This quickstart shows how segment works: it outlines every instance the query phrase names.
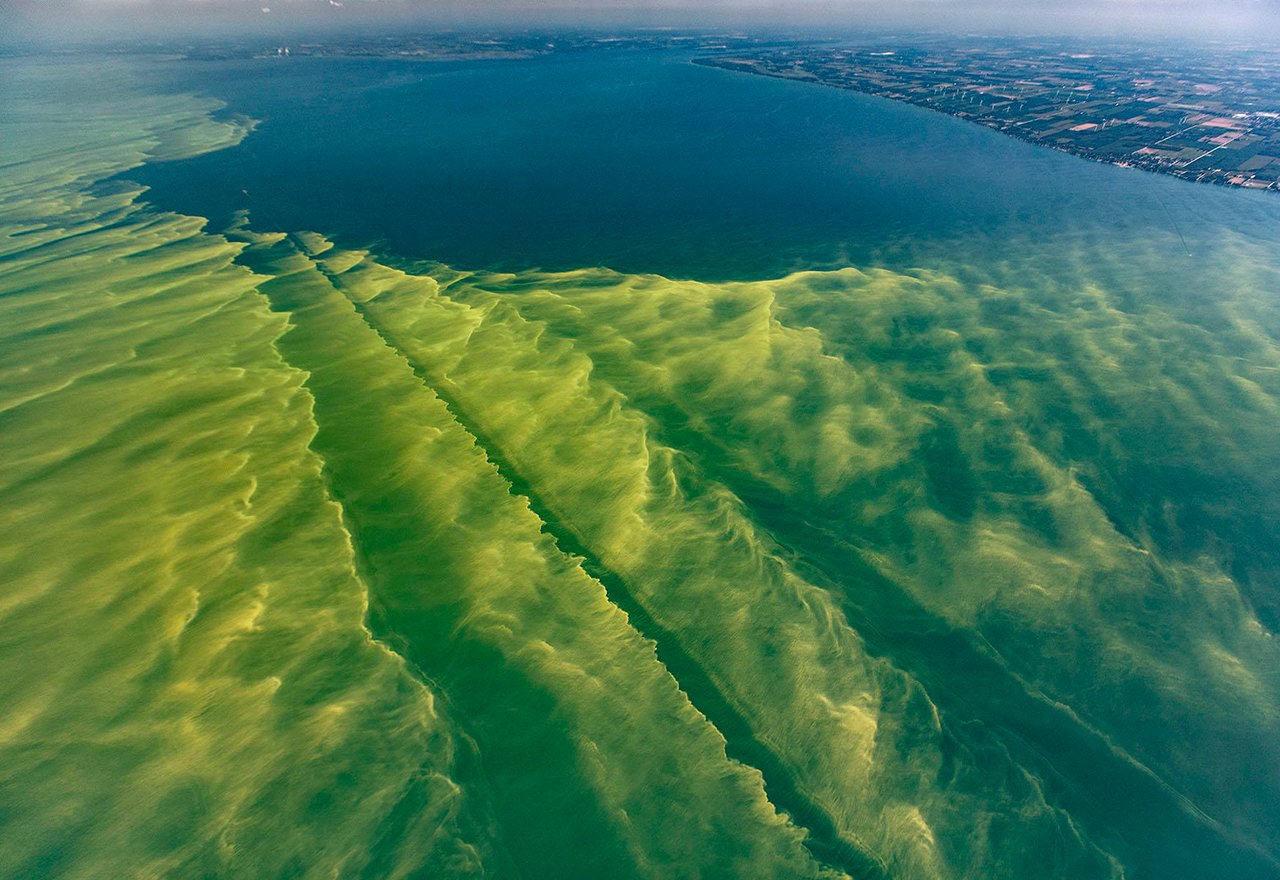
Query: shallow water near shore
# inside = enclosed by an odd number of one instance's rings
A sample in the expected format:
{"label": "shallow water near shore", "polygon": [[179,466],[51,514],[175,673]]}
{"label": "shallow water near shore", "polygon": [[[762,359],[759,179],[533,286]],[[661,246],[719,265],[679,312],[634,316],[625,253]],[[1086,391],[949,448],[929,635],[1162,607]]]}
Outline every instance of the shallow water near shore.
{"label": "shallow water near shore", "polygon": [[680,54],[600,53],[549,60],[445,64],[307,59],[201,63],[115,62],[93,69],[9,60],[0,263],[0,413],[6,437],[1,676],[9,718],[0,725],[0,801],[15,830],[0,842],[0,873],[17,876],[1024,877],[1280,877],[1280,443],[1280,201],[1088,163],[922,110],[843,92],[696,67]]}

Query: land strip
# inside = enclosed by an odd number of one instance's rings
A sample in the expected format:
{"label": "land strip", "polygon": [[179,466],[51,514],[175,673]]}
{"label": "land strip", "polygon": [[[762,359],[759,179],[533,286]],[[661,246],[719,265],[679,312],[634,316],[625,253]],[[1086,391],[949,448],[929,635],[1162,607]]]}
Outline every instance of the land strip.
{"label": "land strip", "polygon": [[904,46],[893,41],[864,45],[776,45],[747,52],[699,58],[696,63],[743,72],[811,82],[863,92],[938,110],[1030,141],[1095,160],[1173,175],[1184,179],[1263,190],[1280,190],[1280,52],[1229,47],[1210,48],[1109,46],[1093,51],[1053,44],[975,39],[971,42],[937,42]]}

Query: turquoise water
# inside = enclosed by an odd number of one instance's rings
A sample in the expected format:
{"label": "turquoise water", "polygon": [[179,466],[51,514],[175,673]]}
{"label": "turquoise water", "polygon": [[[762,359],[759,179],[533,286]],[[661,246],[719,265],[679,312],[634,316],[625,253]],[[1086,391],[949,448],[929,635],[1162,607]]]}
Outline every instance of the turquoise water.
{"label": "turquoise water", "polygon": [[448,64],[309,59],[251,62],[6,63],[8,146],[1,156],[0,420],[6,439],[1,671],[10,718],[0,725],[1,873],[20,876],[1171,878],[1280,878],[1280,293],[1280,200],[1087,163],[928,112],[854,94],[697,67],[679,54],[598,53],[523,62]]}

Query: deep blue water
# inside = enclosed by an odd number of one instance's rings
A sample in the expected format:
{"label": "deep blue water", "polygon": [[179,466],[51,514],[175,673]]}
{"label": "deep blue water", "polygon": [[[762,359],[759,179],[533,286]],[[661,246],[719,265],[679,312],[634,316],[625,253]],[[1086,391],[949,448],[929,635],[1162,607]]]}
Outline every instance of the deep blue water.
{"label": "deep blue water", "polygon": [[467,267],[564,269],[591,266],[704,278],[768,277],[797,269],[859,264],[919,265],[962,244],[996,258],[1052,236],[1105,235],[1133,238],[1179,232],[1194,248],[1197,218],[1239,218],[1242,227],[1280,218],[1280,202],[1264,195],[1222,191],[1056,153],[938,113],[855,93],[695,66],[687,55],[610,51],[539,60],[454,63],[302,58],[192,63],[160,70],[174,89],[212,94],[264,124],[240,147],[175,164],[155,164],[128,174],[154,187],[152,202],[222,222],[233,210],[249,209],[258,228],[322,230],[352,244],[377,244],[385,251]]}

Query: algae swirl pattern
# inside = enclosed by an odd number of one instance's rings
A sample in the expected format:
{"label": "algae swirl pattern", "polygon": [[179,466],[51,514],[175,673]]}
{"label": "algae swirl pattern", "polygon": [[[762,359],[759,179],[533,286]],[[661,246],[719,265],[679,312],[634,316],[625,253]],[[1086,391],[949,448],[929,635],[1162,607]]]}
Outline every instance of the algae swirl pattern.
{"label": "algae swirl pattern", "polygon": [[0,875],[23,877],[446,877],[1259,878],[1280,876],[1280,582],[1279,322],[1262,245],[1237,236],[1222,243],[1238,271],[1212,299],[1134,297],[1116,266],[1084,265],[1048,280],[942,264],[909,272],[870,267],[719,284],[592,270],[499,274],[392,261],[301,230],[260,229],[252,216],[219,235],[194,218],[154,211],[139,188],[102,181],[137,164],[222,148],[245,136],[250,121],[217,121],[212,101],[150,94],[143,74],[124,62],[98,68],[90,89],[73,66],[6,63],[0,170],[0,484],[4,491],[0,658]]}

